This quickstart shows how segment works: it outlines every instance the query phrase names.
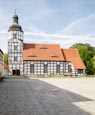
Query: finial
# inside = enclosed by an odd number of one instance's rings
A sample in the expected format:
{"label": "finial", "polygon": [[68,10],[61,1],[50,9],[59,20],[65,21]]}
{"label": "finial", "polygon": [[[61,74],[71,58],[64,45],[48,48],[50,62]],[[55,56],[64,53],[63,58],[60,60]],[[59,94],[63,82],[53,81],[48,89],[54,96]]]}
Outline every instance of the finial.
{"label": "finial", "polygon": [[17,23],[18,25],[18,16],[16,14],[16,8],[15,10],[14,14],[15,13],[13,17],[13,23]]}

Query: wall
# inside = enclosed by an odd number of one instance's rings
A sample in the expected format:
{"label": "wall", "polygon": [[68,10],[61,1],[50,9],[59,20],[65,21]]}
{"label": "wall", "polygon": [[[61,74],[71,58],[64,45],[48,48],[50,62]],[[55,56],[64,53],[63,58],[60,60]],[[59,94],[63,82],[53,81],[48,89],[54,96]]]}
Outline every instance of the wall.
{"label": "wall", "polygon": [[[22,57],[23,45],[22,41],[21,41],[17,39],[11,39],[10,41],[9,39],[8,46],[8,59],[9,71],[9,75],[12,75],[13,74],[13,70],[20,70],[20,75],[23,75],[23,64]],[[16,58],[18,60],[15,60],[15,56]]]}
{"label": "wall", "polygon": [[[24,61],[23,64],[24,75],[75,75],[73,76],[77,75],[85,75],[85,71],[83,69],[83,73],[79,74],[78,74],[78,70],[75,70],[72,63],[70,62],[65,62],[59,61],[61,62],[57,61]],[[57,67],[57,65],[60,65],[60,70],[59,71],[61,72],[58,72]],[[45,67],[43,66],[47,65],[47,71],[46,73],[44,69]],[[32,68],[32,73],[31,70],[31,65],[35,66]]]}

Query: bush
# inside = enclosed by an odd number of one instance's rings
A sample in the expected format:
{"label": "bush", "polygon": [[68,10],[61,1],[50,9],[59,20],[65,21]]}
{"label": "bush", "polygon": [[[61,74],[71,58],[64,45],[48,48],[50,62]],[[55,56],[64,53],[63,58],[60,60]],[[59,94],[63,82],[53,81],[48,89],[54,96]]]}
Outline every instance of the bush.
{"label": "bush", "polygon": [[0,77],[0,82],[4,80],[4,78],[2,77]]}
{"label": "bush", "polygon": [[1,71],[0,73],[0,82],[3,81],[4,77],[1,76]]}

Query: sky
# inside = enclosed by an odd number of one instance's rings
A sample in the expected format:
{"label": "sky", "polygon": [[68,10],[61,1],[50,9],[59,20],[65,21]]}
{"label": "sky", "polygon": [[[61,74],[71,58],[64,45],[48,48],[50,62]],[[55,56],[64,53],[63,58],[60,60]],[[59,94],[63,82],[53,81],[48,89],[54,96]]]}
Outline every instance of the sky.
{"label": "sky", "polygon": [[21,25],[24,32],[24,42],[28,43],[32,43],[51,44],[61,44],[59,45],[63,48],[68,48],[74,44],[77,43],[88,43],[92,45],[93,46],[95,46],[95,0],[0,0],[0,47],[5,53],[7,52],[8,32],[9,26],[12,25],[13,21],[12,18],[16,8],[16,14],[18,15],[19,19],[19,24]]}

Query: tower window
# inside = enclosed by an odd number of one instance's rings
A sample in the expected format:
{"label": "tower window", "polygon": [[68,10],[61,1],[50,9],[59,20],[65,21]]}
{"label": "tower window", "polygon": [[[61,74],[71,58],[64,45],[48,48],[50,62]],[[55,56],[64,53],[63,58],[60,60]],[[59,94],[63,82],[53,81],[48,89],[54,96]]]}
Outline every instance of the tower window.
{"label": "tower window", "polygon": [[13,39],[16,39],[16,34],[14,32],[13,37]]}
{"label": "tower window", "polygon": [[17,61],[17,56],[15,56],[14,59],[14,61]]}
{"label": "tower window", "polygon": [[17,46],[14,46],[14,50],[17,50]]}

